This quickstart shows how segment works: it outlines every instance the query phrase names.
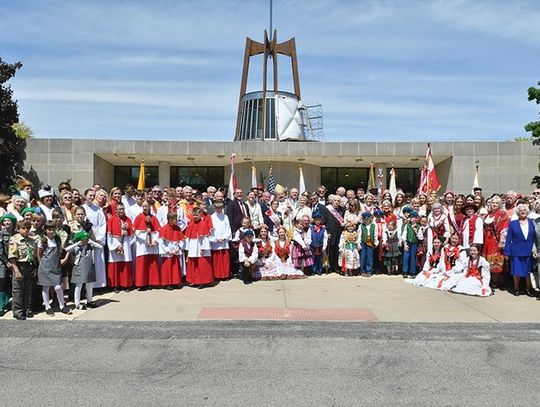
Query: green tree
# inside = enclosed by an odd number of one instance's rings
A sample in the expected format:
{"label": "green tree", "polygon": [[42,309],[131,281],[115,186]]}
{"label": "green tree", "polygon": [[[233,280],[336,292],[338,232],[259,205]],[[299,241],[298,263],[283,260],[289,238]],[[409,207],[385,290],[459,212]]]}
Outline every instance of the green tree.
{"label": "green tree", "polygon": [[[526,125],[524,129],[528,132],[531,132],[532,139],[533,141],[533,145],[540,145],[540,121],[534,121],[536,122],[531,122]],[[530,87],[528,90],[528,100],[531,101],[535,100],[536,104],[540,105],[540,88]],[[533,178],[532,183],[539,187],[540,187],[540,175],[538,175]],[[540,173],[540,162],[538,167]],[[540,85],[540,82],[537,84]]]}
{"label": "green tree", "polygon": [[5,62],[0,58],[0,191],[8,192],[14,184],[17,173],[22,173],[25,157],[26,140],[17,135],[17,126],[13,126],[19,123],[19,118],[17,101],[13,99],[13,92],[10,85],[5,84],[15,75],[16,71],[22,67],[22,63],[18,62],[13,64],[9,64]]}

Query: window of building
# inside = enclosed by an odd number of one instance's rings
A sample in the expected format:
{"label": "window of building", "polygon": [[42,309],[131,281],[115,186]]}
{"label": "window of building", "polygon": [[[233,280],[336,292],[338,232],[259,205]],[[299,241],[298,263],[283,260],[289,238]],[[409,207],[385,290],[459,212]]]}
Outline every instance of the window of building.
{"label": "window of building", "polygon": [[[398,189],[402,189],[405,193],[409,192],[415,194],[418,188],[420,180],[420,168],[395,168],[396,176],[396,186]],[[391,168],[387,168],[387,189],[389,186],[390,178],[390,174]]]}
{"label": "window of building", "polygon": [[321,167],[321,184],[325,186],[330,193],[335,193],[336,189],[341,186],[347,189],[351,189],[355,190],[360,187],[366,189],[368,184],[369,168],[338,167]]}
{"label": "window of building", "polygon": [[189,167],[170,167],[170,178],[171,186],[184,186],[188,185],[196,189],[205,191],[207,187],[211,185],[218,188],[224,185],[224,167],[196,167],[193,166]]}
{"label": "window of building", "polygon": [[[115,166],[114,171],[114,181],[116,186],[123,188],[128,184],[135,185],[133,186],[137,187],[139,178],[140,168],[139,166]],[[157,166],[145,166],[145,186],[150,187],[154,186],[159,184],[159,170]]]}

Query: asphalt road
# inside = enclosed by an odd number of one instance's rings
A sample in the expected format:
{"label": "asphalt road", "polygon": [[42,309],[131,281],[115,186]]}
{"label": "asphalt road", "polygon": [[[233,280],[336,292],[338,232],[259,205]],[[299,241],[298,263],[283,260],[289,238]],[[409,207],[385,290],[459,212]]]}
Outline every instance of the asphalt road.
{"label": "asphalt road", "polygon": [[89,322],[80,321],[40,322],[0,321],[0,399],[2,405],[81,406],[162,406],[410,406],[540,406],[540,324],[453,324],[244,322]]}

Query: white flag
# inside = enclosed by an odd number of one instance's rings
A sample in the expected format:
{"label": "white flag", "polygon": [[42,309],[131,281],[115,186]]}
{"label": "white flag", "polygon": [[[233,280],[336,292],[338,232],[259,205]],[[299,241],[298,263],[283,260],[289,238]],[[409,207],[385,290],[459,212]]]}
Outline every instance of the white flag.
{"label": "white flag", "polygon": [[396,175],[395,168],[392,167],[390,172],[390,176],[389,191],[391,195],[392,199],[392,201],[394,201],[397,194],[396,179]]}
{"label": "white flag", "polygon": [[252,188],[257,188],[257,180],[256,171],[256,167],[253,163],[252,168],[252,178],[251,185],[252,183]]}
{"label": "white flag", "polygon": [[300,164],[299,169],[299,193],[300,195],[306,192],[305,181],[304,179],[302,166]]}

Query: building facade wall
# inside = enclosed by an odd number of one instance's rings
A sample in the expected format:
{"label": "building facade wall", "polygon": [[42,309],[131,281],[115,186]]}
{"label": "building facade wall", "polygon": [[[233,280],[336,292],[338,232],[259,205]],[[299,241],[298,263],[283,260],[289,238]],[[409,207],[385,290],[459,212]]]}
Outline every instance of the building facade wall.
{"label": "building facade wall", "polygon": [[[230,171],[230,153],[237,153],[237,177],[240,185],[245,188],[251,187],[251,162],[255,161],[258,182],[262,170],[264,178],[268,176],[268,166],[271,162],[276,180],[285,186],[298,186],[298,164],[302,163],[307,190],[312,190],[320,184],[320,167],[368,167],[370,162],[374,162],[377,169],[391,166],[412,168],[420,166],[424,161],[426,143],[400,142],[335,142],[329,143],[267,142],[211,142],[54,139],[29,139],[27,149],[26,169],[34,168],[43,183],[55,186],[68,179],[72,180],[73,186],[82,189],[97,182],[110,187],[114,182],[114,167],[118,165],[137,165],[143,158],[147,165],[160,166],[160,184],[168,185],[170,167],[178,165],[221,166],[225,167],[224,184],[228,183]],[[478,161],[480,182],[486,195],[511,189],[526,193],[531,190],[530,180],[538,173],[539,150],[529,142],[442,142],[431,144],[438,174],[445,189],[450,189],[462,193],[468,193],[471,189],[477,160]]]}

